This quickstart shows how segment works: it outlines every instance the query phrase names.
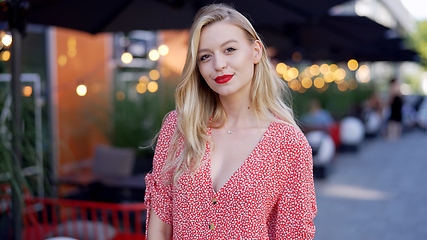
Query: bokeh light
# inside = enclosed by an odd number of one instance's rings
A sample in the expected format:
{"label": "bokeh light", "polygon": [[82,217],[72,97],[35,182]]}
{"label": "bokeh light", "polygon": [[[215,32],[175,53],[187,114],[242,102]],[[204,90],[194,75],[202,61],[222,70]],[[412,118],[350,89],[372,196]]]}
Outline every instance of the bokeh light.
{"label": "bokeh light", "polygon": [[123,91],[120,91],[116,92],[116,99],[119,101],[123,101],[125,98],[125,93]]}
{"label": "bokeh light", "polygon": [[70,36],[67,41],[67,54],[70,58],[74,58],[77,54],[77,38],[74,36]]}
{"label": "bokeh light", "polygon": [[330,83],[334,81],[335,79],[335,77],[333,73],[332,72],[328,72],[323,75],[324,80],[326,83]]}
{"label": "bokeh light", "polygon": [[329,67],[329,71],[331,72],[335,72],[339,67],[335,64],[331,64]]}
{"label": "bokeh light", "polygon": [[329,72],[330,70],[330,68],[328,64],[325,63],[321,65],[320,68],[320,72],[323,74],[325,74]]}
{"label": "bokeh light", "polygon": [[158,47],[158,51],[161,56],[166,56],[169,52],[169,47],[166,45],[163,44]]}
{"label": "bokeh light", "polygon": [[292,60],[295,62],[300,62],[302,59],[302,54],[299,52],[297,51],[293,53],[292,56]]}
{"label": "bokeh light", "polygon": [[87,93],[87,89],[86,85],[82,84],[78,85],[76,88],[76,92],[78,96],[85,96]]}
{"label": "bokeh light", "polygon": [[66,65],[67,63],[67,57],[65,55],[61,55],[59,56],[57,62],[58,60],[58,65],[62,67]]}
{"label": "bokeh light", "polygon": [[143,75],[143,77],[142,75],[139,79],[139,82],[142,83],[148,84],[148,83],[150,80],[148,76]]}
{"label": "bokeh light", "polygon": [[299,80],[295,79],[293,80],[288,83],[290,88],[295,91],[296,91],[300,90],[298,89],[301,88],[301,82]]}
{"label": "bokeh light", "polygon": [[301,82],[302,87],[306,89],[310,88],[313,84],[312,79],[307,77],[306,77],[302,79]]}
{"label": "bokeh light", "polygon": [[355,90],[358,86],[358,82],[354,79],[350,79],[348,82],[348,88],[351,90]]}
{"label": "bokeh light", "polygon": [[121,56],[121,60],[123,63],[128,64],[132,62],[133,58],[132,54],[128,52],[124,52]]}
{"label": "bokeh light", "polygon": [[299,74],[299,70],[297,68],[293,67],[289,69],[288,69],[287,73],[290,78],[293,79],[297,78]]}
{"label": "bokeh light", "polygon": [[160,72],[158,70],[154,69],[150,71],[149,74],[149,78],[153,80],[158,80],[160,77]]}
{"label": "bokeh light", "polygon": [[325,82],[323,78],[319,77],[318,77],[314,79],[313,83],[316,88],[321,89],[325,84]]}
{"label": "bokeh light", "polygon": [[338,89],[343,92],[347,90],[348,88],[348,83],[345,81],[341,82],[341,83],[337,85]]}
{"label": "bokeh light", "polygon": [[159,83],[155,82],[152,81],[148,83],[147,87],[148,91],[152,93],[157,92],[158,88],[158,84]]}
{"label": "bokeh light", "polygon": [[12,43],[12,36],[8,34],[7,34],[3,36],[1,40],[2,44],[7,47],[11,45]]}
{"label": "bokeh light", "polygon": [[340,68],[338,68],[335,72],[334,70],[334,74],[335,80],[339,81],[343,80],[346,76],[346,71],[344,69]]}
{"label": "bokeh light", "polygon": [[155,49],[154,49],[150,51],[148,55],[149,59],[152,61],[157,61],[160,57],[160,56],[159,52]]}
{"label": "bokeh light", "polygon": [[26,97],[32,96],[31,95],[33,91],[33,90],[31,86],[24,86],[22,90],[22,95]]}
{"label": "bokeh light", "polygon": [[357,69],[359,66],[359,64],[357,60],[353,59],[352,59],[347,62],[347,66],[349,70],[353,71],[357,70]]}
{"label": "bokeh light", "polygon": [[310,72],[312,76],[316,76],[320,74],[320,69],[319,65],[315,64],[311,66],[310,67]]}
{"label": "bokeh light", "polygon": [[141,94],[144,94],[147,90],[147,84],[142,82],[139,82],[136,86],[136,91]]}
{"label": "bokeh light", "polygon": [[370,81],[370,70],[368,66],[366,65],[361,65],[357,71],[356,72],[356,77],[358,81],[362,83],[366,83]]}
{"label": "bokeh light", "polygon": [[276,67],[276,71],[278,74],[282,74],[287,71],[287,65],[284,63],[281,62],[277,64]]}
{"label": "bokeh light", "polygon": [[0,53],[0,57],[1,61],[5,61],[5,62],[9,60],[11,56],[10,51],[5,50],[7,51],[3,51]]}

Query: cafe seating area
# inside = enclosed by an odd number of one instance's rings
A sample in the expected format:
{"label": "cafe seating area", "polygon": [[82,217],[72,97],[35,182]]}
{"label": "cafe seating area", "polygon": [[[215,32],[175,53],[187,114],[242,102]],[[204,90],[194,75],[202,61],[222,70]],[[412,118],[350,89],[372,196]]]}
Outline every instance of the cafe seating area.
{"label": "cafe seating area", "polygon": [[[22,215],[23,222],[21,236],[22,240],[70,239],[87,240],[145,240],[145,230],[146,208],[144,203],[106,203],[90,201],[73,200],[57,198],[43,198],[33,197],[26,195]],[[2,222],[11,224],[10,218],[11,214],[11,198],[3,195],[0,199],[2,207],[0,214]],[[2,239],[13,239],[13,228],[3,225]]]}
{"label": "cafe seating area", "polygon": [[[111,240],[141,240],[145,239],[146,208],[143,202],[145,191],[145,176],[136,162],[136,155],[134,149],[103,145],[97,145],[94,150],[93,158],[78,161],[61,167],[61,174],[53,179],[53,184],[58,190],[57,196],[47,197],[35,197],[28,191],[24,191],[24,197],[22,217],[23,222],[22,233],[22,240],[35,240],[58,239],[69,239],[90,240],[94,239]],[[13,228],[6,226],[11,224],[12,209],[11,189],[10,184],[1,186],[0,197],[0,223],[1,235],[10,240],[13,236]]]}
{"label": "cafe seating area", "polygon": [[[97,145],[94,152],[93,158],[79,161],[73,164],[62,166],[63,173],[53,180],[60,191],[60,193],[64,198],[78,200],[94,201],[115,203],[138,202],[142,202],[145,191],[145,172],[140,172],[135,169],[136,163],[136,155],[134,149],[117,147],[104,145]],[[67,187],[69,190],[62,190]]]}

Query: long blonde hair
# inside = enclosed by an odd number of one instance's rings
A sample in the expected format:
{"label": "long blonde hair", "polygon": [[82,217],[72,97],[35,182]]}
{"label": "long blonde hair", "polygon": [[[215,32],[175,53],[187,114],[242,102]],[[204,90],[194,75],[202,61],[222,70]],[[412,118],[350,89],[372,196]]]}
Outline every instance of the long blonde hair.
{"label": "long blonde hair", "polygon": [[205,152],[206,145],[210,140],[207,132],[210,120],[213,122],[224,123],[226,116],[217,93],[211,90],[202,77],[197,66],[197,55],[201,32],[204,26],[221,21],[225,21],[242,29],[246,34],[249,41],[253,42],[257,40],[262,43],[262,56],[260,62],[254,66],[254,74],[250,96],[251,101],[257,115],[270,119],[279,119],[298,127],[294,119],[292,110],[283,98],[290,97],[286,83],[279,78],[266,53],[266,48],[248,19],[232,7],[225,4],[212,4],[201,8],[196,15],[190,31],[189,45],[185,64],[182,75],[182,79],[176,90],[175,94],[177,117],[177,128],[172,138],[165,166],[163,170],[171,174],[171,182],[176,183],[180,176],[186,171],[194,172],[199,167]]}

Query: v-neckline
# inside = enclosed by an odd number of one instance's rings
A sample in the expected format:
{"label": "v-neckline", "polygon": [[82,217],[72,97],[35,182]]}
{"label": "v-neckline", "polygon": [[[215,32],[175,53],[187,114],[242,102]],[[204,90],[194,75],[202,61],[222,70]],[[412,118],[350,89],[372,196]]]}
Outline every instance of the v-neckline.
{"label": "v-neckline", "polygon": [[[272,126],[274,122],[275,121],[272,121],[267,128],[258,142],[248,156],[243,162],[233,173],[219,189],[217,191],[213,186],[213,181],[211,173],[211,164],[212,166],[210,154],[211,156],[211,146],[209,146],[207,154],[207,163],[206,168],[207,166],[207,172],[210,184],[210,187],[214,194],[219,194],[225,190],[222,189],[224,189],[228,186],[231,181],[233,181],[236,176],[240,173],[242,168],[244,168],[255,153],[256,151],[264,140],[267,134]],[[211,128],[209,128],[208,131],[208,135],[211,136]]]}

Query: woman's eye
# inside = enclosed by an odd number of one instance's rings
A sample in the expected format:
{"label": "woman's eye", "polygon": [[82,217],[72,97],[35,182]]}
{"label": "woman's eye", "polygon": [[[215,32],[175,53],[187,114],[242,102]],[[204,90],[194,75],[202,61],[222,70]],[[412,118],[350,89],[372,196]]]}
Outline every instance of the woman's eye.
{"label": "woman's eye", "polygon": [[200,61],[204,61],[208,59],[209,57],[209,55],[205,54],[206,55],[202,55],[199,59]]}
{"label": "woman's eye", "polygon": [[236,49],[232,47],[228,47],[230,48],[227,48],[225,52],[228,53],[235,51]]}

